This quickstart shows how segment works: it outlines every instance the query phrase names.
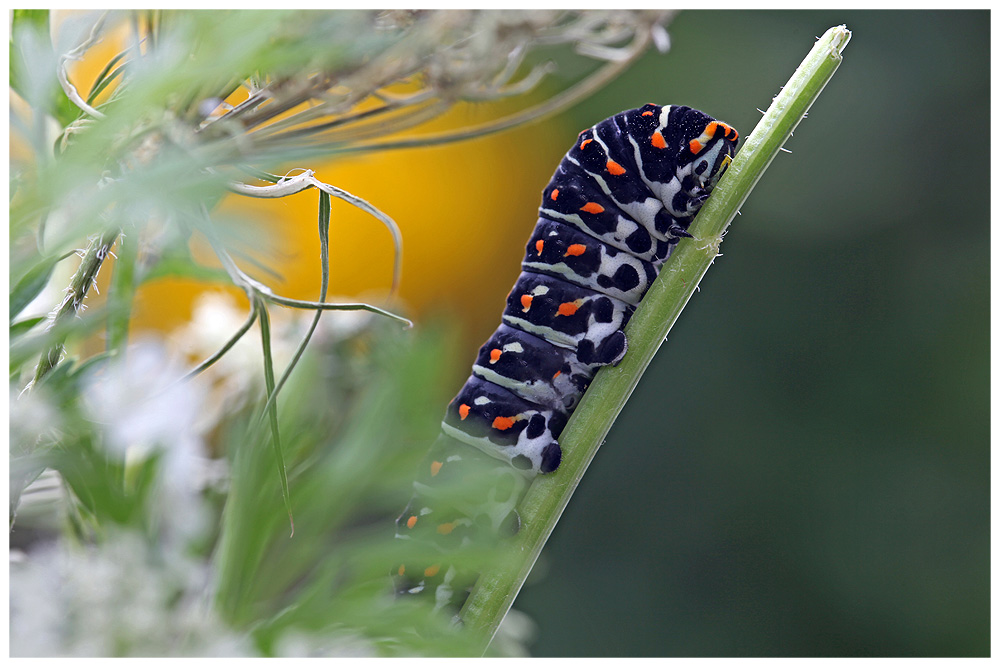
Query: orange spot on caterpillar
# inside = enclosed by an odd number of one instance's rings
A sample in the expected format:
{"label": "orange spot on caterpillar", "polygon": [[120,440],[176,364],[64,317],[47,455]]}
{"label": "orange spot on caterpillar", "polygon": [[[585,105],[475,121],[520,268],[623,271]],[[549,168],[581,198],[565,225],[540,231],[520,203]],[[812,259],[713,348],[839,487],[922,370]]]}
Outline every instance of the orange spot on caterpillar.
{"label": "orange spot on caterpillar", "polygon": [[437,533],[444,535],[450,534],[455,528],[455,523],[451,522],[447,523],[441,524],[437,527]]}
{"label": "orange spot on caterpillar", "polygon": [[654,115],[653,111],[646,111],[641,114],[641,115],[645,117],[646,116],[650,116]]}
{"label": "orange spot on caterpillar", "polygon": [[580,150],[583,150],[587,145],[593,141],[593,139],[589,138],[581,142],[580,147],[579,145]]}
{"label": "orange spot on caterpillar", "polygon": [[608,172],[614,175],[621,175],[627,172],[621,165],[614,161],[609,159],[606,164]]}
{"label": "orange spot on caterpillar", "polygon": [[418,516],[412,515],[407,521],[407,527],[411,529],[415,526],[418,520]]}
{"label": "orange spot on caterpillar", "polygon": [[658,149],[662,149],[666,148],[666,144],[665,140],[662,135],[659,131],[655,131],[652,136],[651,141],[652,145]]}
{"label": "orange spot on caterpillar", "polygon": [[553,190],[550,196],[550,197],[553,201],[557,200],[559,193],[559,189],[557,188]]}
{"label": "orange spot on caterpillar", "polygon": [[604,212],[604,207],[596,203],[592,202],[587,202],[580,210],[590,213],[594,214],[598,214]]}
{"label": "orange spot on caterpillar", "polygon": [[399,576],[403,576],[405,573],[405,565],[400,565],[397,572]]}
{"label": "orange spot on caterpillar", "polygon": [[470,406],[466,404],[459,405],[459,412],[461,420],[465,420],[469,414],[470,410]]}
{"label": "orange spot on caterpillar", "polygon": [[427,577],[434,577],[438,573],[440,569],[440,565],[432,565],[424,570],[424,575]]}
{"label": "orange spot on caterpillar", "polygon": [[725,136],[728,137],[731,130],[733,136],[731,141],[737,141],[739,136],[737,130],[734,128],[725,124],[722,125],[726,128]]}
{"label": "orange spot on caterpillar", "polygon": [[490,364],[495,363],[501,358],[502,350],[498,348],[495,348],[490,351]]}
{"label": "orange spot on caterpillar", "polygon": [[530,308],[533,298],[531,295],[526,294],[521,296],[520,301],[524,312],[527,312]]}
{"label": "orange spot on caterpillar", "polygon": [[702,149],[701,143],[697,140],[692,140],[689,144],[689,148],[691,152],[695,154],[699,153]]}
{"label": "orange spot on caterpillar", "polygon": [[717,122],[713,121],[708,124],[706,128],[705,133],[713,137],[719,125]]}
{"label": "orange spot on caterpillar", "polygon": [[513,426],[516,420],[514,418],[498,416],[494,420],[492,424],[493,428],[500,430],[506,430]]}
{"label": "orange spot on caterpillar", "polygon": [[586,250],[586,246],[583,244],[571,244],[567,249],[564,256],[579,256],[583,254]]}
{"label": "orange spot on caterpillar", "polygon": [[443,465],[443,463],[439,461],[433,461],[430,466],[431,474],[432,477],[437,475]]}
{"label": "orange spot on caterpillar", "polygon": [[574,315],[579,308],[579,302],[567,302],[559,305],[558,311],[558,315],[569,316]]}
{"label": "orange spot on caterpillar", "polygon": [[539,255],[542,253],[544,245],[544,240],[538,240],[535,245],[536,251]]}
{"label": "orange spot on caterpillar", "polygon": [[553,376],[552,378],[553,380],[557,378],[561,375],[561,371],[557,371]]}

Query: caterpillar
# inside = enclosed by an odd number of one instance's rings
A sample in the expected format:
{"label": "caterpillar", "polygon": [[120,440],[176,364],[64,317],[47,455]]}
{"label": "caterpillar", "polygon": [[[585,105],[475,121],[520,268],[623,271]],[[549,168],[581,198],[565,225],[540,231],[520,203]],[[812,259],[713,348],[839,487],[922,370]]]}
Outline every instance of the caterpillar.
{"label": "caterpillar", "polygon": [[[441,562],[448,552],[483,535],[506,535],[518,531],[517,500],[532,476],[557,472],[563,455],[557,438],[600,366],[617,365],[629,349],[623,329],[642,298],[696,215],[734,155],[739,135],[733,127],[687,106],[659,106],[651,103],[611,117],[581,132],[543,191],[538,221],[528,242],[521,273],[508,296],[499,327],[480,349],[469,378],[447,408],[440,434],[414,483],[415,495],[396,522],[397,538],[425,540],[441,558],[418,568],[401,565],[395,573],[397,594],[433,594],[437,607],[456,606],[456,597],[476,576]],[[445,510],[436,495],[446,480],[466,482],[466,495]],[[507,465],[474,469],[470,463],[483,458],[480,452]]]}

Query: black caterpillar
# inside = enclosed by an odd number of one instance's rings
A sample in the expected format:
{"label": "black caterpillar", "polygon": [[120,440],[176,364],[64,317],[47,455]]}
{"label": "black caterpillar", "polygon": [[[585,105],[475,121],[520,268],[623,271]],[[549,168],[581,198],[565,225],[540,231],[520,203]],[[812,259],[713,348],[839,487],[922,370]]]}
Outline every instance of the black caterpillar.
{"label": "black caterpillar", "polygon": [[[544,190],[538,221],[527,246],[521,274],[508,296],[501,325],[479,351],[471,376],[447,408],[440,436],[415,486],[416,495],[397,521],[397,537],[429,540],[443,553],[471,540],[472,531],[482,527],[493,533],[516,532],[519,520],[514,508],[528,477],[557,470],[563,454],[556,440],[600,365],[616,365],[628,350],[623,328],[680,238],[691,236],[686,230],[734,155],[738,138],[737,130],[690,107],[647,105],[615,115],[582,132]],[[480,498],[469,499],[464,507],[435,511],[434,492],[442,478],[462,478],[469,469],[461,463],[476,454],[454,444],[467,443],[525,473],[517,474],[508,466],[493,471],[481,486]],[[439,607],[455,603],[454,592],[470,583],[452,567],[434,561],[424,568],[398,567],[396,592],[410,594],[433,592]]]}

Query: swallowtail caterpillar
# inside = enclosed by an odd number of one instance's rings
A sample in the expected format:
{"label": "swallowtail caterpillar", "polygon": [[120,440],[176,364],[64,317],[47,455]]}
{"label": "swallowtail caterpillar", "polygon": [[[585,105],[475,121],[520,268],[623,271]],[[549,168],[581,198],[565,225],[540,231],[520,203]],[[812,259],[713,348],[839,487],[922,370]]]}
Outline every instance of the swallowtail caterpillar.
{"label": "swallowtail caterpillar", "polygon": [[[416,566],[403,564],[395,571],[397,593],[433,595],[438,607],[454,606],[475,576],[448,565],[447,552],[464,545],[483,529],[493,534],[516,532],[519,522],[515,507],[527,480],[537,474],[557,474],[562,454],[557,438],[599,367],[618,364],[629,349],[623,328],[676,245],[688,235],[687,229],[734,155],[739,135],[734,128],[690,107],[649,105],[622,112],[581,132],[544,190],[537,223],[528,242],[522,272],[508,296],[499,327],[480,350],[468,380],[448,406],[440,435],[415,483],[415,495],[397,522],[397,538],[429,540],[439,547],[440,560]],[[480,497],[457,509],[437,510],[434,489],[440,477],[465,475],[464,461],[479,454],[467,448],[467,444],[503,462],[484,486]]]}

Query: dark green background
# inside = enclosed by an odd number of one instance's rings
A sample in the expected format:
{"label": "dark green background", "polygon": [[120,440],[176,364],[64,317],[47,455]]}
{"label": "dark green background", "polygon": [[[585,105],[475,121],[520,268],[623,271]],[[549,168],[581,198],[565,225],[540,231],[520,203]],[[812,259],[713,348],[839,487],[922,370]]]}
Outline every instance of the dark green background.
{"label": "dark green background", "polygon": [[734,125],[746,135],[813,43],[827,28],[844,23],[854,33],[841,67],[809,114],[756,188],[729,232],[718,260],[654,361],[585,478],[516,604],[539,625],[533,652],[540,656],[985,655],[989,653],[989,86],[989,14],[985,12],[712,12],[682,12],[670,26],[672,49],[666,56],[650,54],[601,94],[567,114],[572,133],[620,110],[648,102],[690,104]]}

